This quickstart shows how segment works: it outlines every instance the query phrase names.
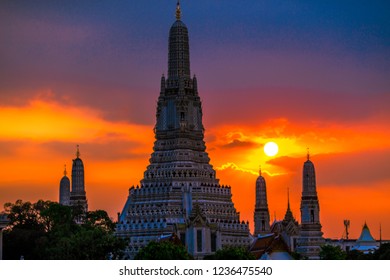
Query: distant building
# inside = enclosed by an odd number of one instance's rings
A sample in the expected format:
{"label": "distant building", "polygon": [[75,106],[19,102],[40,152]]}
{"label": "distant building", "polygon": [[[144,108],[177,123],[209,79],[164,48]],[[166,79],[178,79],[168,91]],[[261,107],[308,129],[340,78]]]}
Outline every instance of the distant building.
{"label": "distant building", "polygon": [[[301,204],[301,224],[296,220],[290,208],[289,191],[287,197],[287,209],[283,220],[273,222],[270,228],[271,235],[267,235],[268,237],[263,240],[260,235],[255,241],[264,244],[267,239],[274,241],[269,243],[269,248],[262,253],[274,251],[273,246],[277,245],[279,249],[283,247],[286,252],[290,253],[295,252],[300,254],[303,258],[312,259],[319,259],[320,247],[325,242],[322,237],[321,226],[319,216],[319,203],[317,195],[314,164],[310,160],[309,153],[307,156],[307,160],[304,164],[302,181],[303,180]],[[268,259],[276,258],[277,255],[269,255],[264,257],[261,254],[259,258]],[[258,246],[253,244],[252,243],[252,248]],[[283,254],[278,257],[282,257]]]}
{"label": "distant building", "polygon": [[127,258],[133,258],[137,252],[151,241],[172,234],[177,235],[188,250],[195,258],[202,258],[225,246],[244,246],[249,247],[250,243],[249,223],[240,220],[240,215],[236,210],[232,201],[231,187],[220,185],[207,153],[204,138],[204,129],[202,121],[202,104],[199,96],[196,77],[190,75],[190,60],[188,30],[185,24],[181,20],[181,12],[179,2],[176,9],[176,20],[171,27],[169,34],[168,73],[167,80],[163,75],[161,79],[161,89],[157,104],[154,151],[151,156],[150,163],[145,172],[140,186],[130,188],[128,197],[120,216],[115,235],[129,239]]}
{"label": "distant building", "polygon": [[379,248],[379,242],[376,241],[371,234],[369,229],[367,225],[367,223],[365,223],[362,229],[361,235],[360,236],[356,241],[355,245],[350,249],[352,250],[356,250],[362,252],[366,254],[374,252],[375,250]]}
{"label": "distant building", "polygon": [[[84,169],[83,161],[81,160],[80,155],[79,146],[77,145],[76,157],[77,158],[73,159],[71,182],[67,176],[66,168],[65,166],[64,175],[60,182],[60,188],[59,203],[63,205],[79,207],[82,212],[86,213],[88,210],[88,205],[87,201],[85,188]],[[71,184],[71,189],[69,188]]]}
{"label": "distant building", "polygon": [[70,204],[70,181],[68,177],[67,176],[66,165],[64,171],[64,176],[62,177],[60,181],[59,198],[59,203],[63,205],[69,206]]}
{"label": "distant building", "polygon": [[325,241],[327,245],[338,246],[345,251],[348,252],[356,250],[366,254],[372,253],[379,248],[382,244],[386,243],[390,243],[390,240],[382,240],[381,233],[378,241],[373,237],[366,222],[362,227],[361,233],[358,239],[343,238],[339,239],[333,239],[327,238]]}
{"label": "distant building", "polygon": [[70,195],[70,205],[73,206],[77,206],[81,207],[86,213],[88,211],[88,207],[85,188],[84,169],[83,161],[82,161],[80,157],[79,147],[77,144],[77,148],[76,157],[73,161],[72,170],[72,189]]}
{"label": "distant building", "polygon": [[271,231],[279,233],[287,245],[290,251],[291,252],[295,252],[297,244],[297,240],[300,234],[300,226],[298,222],[294,217],[292,212],[290,208],[289,192],[288,190],[287,203],[287,209],[283,220],[274,224]]}
{"label": "distant building", "polygon": [[321,249],[320,246],[324,244],[324,240],[322,236],[320,219],[319,214],[320,208],[316,188],[316,181],[314,164],[310,161],[310,157],[308,152],[307,160],[304,164],[303,171],[303,184],[300,211],[301,209],[301,227],[299,236],[297,243],[296,252],[309,259],[319,259],[319,254]]}
{"label": "distant building", "polygon": [[262,175],[260,169],[259,176],[256,181],[256,199],[254,215],[254,236],[268,234],[270,233],[270,218],[267,199],[266,184],[264,177]]}
{"label": "distant building", "polygon": [[3,242],[3,229],[8,225],[9,221],[7,214],[0,212],[0,260],[2,260],[2,256]]}

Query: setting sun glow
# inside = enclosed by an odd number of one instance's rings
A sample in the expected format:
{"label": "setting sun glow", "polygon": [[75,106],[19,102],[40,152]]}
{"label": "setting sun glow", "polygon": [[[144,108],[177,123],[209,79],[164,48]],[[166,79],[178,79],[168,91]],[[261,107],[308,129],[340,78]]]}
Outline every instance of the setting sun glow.
{"label": "setting sun glow", "polygon": [[267,156],[275,156],[278,152],[278,145],[276,143],[272,142],[267,142],[269,143],[266,143],[264,147],[264,151]]}

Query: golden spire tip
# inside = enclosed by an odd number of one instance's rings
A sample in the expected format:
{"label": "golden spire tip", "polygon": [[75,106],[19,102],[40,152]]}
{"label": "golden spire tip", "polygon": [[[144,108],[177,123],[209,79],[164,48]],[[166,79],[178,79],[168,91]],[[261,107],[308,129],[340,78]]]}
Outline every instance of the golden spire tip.
{"label": "golden spire tip", "polygon": [[179,20],[181,19],[181,11],[180,6],[180,2],[179,0],[177,1],[176,14],[176,19]]}

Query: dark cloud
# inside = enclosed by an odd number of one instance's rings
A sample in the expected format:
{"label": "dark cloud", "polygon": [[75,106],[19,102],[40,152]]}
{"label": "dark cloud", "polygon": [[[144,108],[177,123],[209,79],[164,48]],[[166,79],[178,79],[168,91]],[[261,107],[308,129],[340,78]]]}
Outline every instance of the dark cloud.
{"label": "dark cloud", "polygon": [[53,158],[59,159],[63,158],[64,162],[74,158],[76,153],[76,145],[80,146],[81,157],[86,159],[89,161],[108,161],[127,160],[148,158],[152,152],[151,144],[150,147],[150,154],[148,151],[140,152],[145,145],[128,140],[116,140],[113,139],[102,142],[97,141],[93,142],[81,142],[83,143],[54,141],[42,143],[25,140],[9,141],[0,141],[0,158],[8,158],[13,157],[18,158],[23,157],[26,159],[27,155],[22,156],[21,151],[26,150],[39,150]]}
{"label": "dark cloud", "polygon": [[18,152],[18,148],[22,145],[23,141],[9,141],[0,139],[0,158],[6,158],[11,157],[17,155]]}
{"label": "dark cloud", "polygon": [[[351,93],[334,93],[304,90],[268,88],[268,89],[248,90],[238,94],[238,92],[215,92],[205,97],[208,101],[204,103],[204,115],[212,125],[221,123],[248,124],[258,124],[270,119],[285,118],[292,122],[307,123],[308,127],[313,122],[328,122],[351,123],[364,121],[379,117],[384,121],[390,120],[390,112],[387,105],[390,103],[390,86],[389,91],[362,95]],[[226,114],[226,110],[232,110],[231,113]],[[225,98],[219,98],[222,94]]]}
{"label": "dark cloud", "polygon": [[[308,4],[268,3],[249,1],[244,6],[238,1],[230,1],[224,6],[209,1],[183,2],[183,17],[190,30],[192,71],[198,75],[200,94],[204,98],[205,116],[212,122],[237,122],[246,117],[250,122],[274,115],[309,119],[326,117],[338,120],[363,118],[374,113],[377,109],[382,110],[389,101],[390,84],[390,62],[387,54],[389,49],[388,40],[390,32],[385,8],[386,4],[349,6],[334,13],[334,8],[344,4],[323,5],[315,3]],[[167,38],[169,26],[173,21],[174,7],[160,1],[135,1],[112,4],[108,1],[78,1],[71,4],[66,1],[0,1],[0,58],[2,62],[0,68],[0,103],[5,104],[22,104],[44,89],[56,93],[56,98],[70,100],[78,105],[95,107],[104,112],[105,118],[112,120],[128,120],[143,124],[153,124],[160,77],[167,68]]]}
{"label": "dark cloud", "polygon": [[109,161],[126,160],[133,159],[146,158],[150,155],[148,153],[144,153],[136,152],[137,149],[140,148],[140,144],[135,142],[123,140],[110,140],[112,141],[98,142],[75,143],[63,142],[50,142],[42,144],[47,152],[54,155],[60,151],[64,154],[69,156],[63,160],[71,159],[75,158],[76,145],[79,145],[80,147],[81,158],[85,159],[89,161]]}
{"label": "dark cloud", "polygon": [[243,141],[236,139],[233,140],[233,141],[227,144],[220,146],[223,148],[229,148],[227,149],[236,148],[250,148],[256,146],[260,146],[257,143],[249,141]]}

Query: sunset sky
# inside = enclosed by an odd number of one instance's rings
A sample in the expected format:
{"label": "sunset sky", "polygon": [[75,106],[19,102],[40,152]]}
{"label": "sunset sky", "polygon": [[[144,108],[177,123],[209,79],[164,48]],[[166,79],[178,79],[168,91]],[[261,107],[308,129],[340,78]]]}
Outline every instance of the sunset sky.
{"label": "sunset sky", "polygon": [[[283,219],[287,205],[287,188],[289,188],[292,213],[300,221],[300,199],[302,187],[302,170],[308,146],[316,169],[321,221],[325,237],[340,238],[343,233],[343,219],[351,220],[350,238],[358,238],[365,220],[374,237],[379,239],[379,225],[382,224],[382,237],[390,240],[390,1],[340,1],[182,0],[182,21],[189,29],[192,74],[196,74],[203,107],[203,119],[207,149],[221,184],[231,185],[236,209],[253,226],[255,184],[260,164],[267,183],[268,202],[272,219]],[[176,0],[80,1],[19,1],[1,0],[0,5],[0,205],[17,200],[58,200],[59,184],[66,163],[69,174],[78,143],[85,168],[86,190],[90,210],[105,209],[113,218],[123,208],[130,186],[139,184],[148,163],[154,140],[153,130],[161,75],[167,71],[169,29],[175,19]],[[269,140],[279,144],[279,153],[271,158],[264,154],[263,147]]]}

